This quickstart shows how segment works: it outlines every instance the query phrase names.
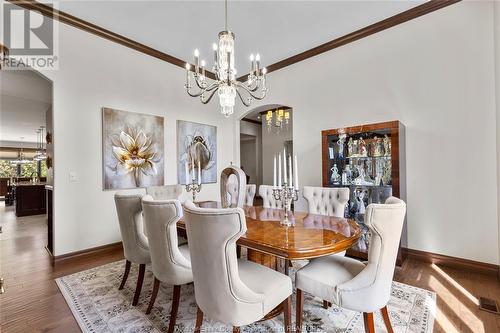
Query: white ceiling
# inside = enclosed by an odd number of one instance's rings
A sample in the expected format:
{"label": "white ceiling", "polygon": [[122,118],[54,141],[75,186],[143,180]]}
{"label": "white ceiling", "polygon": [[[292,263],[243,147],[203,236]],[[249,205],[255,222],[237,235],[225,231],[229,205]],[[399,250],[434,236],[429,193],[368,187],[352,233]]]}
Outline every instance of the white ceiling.
{"label": "white ceiling", "polygon": [[[249,73],[249,54],[260,53],[263,66],[266,66],[409,9],[426,1],[391,0],[387,1],[324,1],[239,1],[234,0],[228,2],[229,14],[229,27],[236,35],[236,64],[239,75]],[[217,38],[218,32],[224,29],[224,2],[219,0],[189,1],[158,0],[154,1],[98,1],[66,0],[59,3],[59,7],[63,11],[183,60],[192,61],[194,48],[199,48],[202,59],[206,59],[210,68],[212,65],[212,44]]]}
{"label": "white ceiling", "polygon": [[51,104],[51,83],[33,71],[21,70],[23,71],[0,71],[0,141],[2,145],[10,145],[7,143],[20,142],[20,137],[24,137],[24,142],[37,142],[37,136],[36,131],[41,125],[45,125],[45,118],[46,112]]}

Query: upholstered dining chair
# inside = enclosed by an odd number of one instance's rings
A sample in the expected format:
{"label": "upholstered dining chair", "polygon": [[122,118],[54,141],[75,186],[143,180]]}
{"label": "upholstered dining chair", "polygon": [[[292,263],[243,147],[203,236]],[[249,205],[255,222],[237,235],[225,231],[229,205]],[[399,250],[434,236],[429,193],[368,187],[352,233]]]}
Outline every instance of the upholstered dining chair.
{"label": "upholstered dining chair", "polygon": [[344,217],[345,208],[349,199],[349,188],[330,188],[320,187],[304,186],[303,191],[303,195],[308,204],[308,213],[336,217]]}
{"label": "upholstered dining chair", "polygon": [[152,196],[154,200],[166,200],[179,199],[182,193],[182,186],[178,184],[172,184],[174,185],[155,186],[151,186],[146,188],[146,192],[147,194]]}
{"label": "upholstered dining chair", "polygon": [[254,199],[256,192],[256,184],[247,184],[246,187],[246,189],[244,201],[244,205],[251,206],[255,205],[254,204]]}
{"label": "upholstered dining chair", "polygon": [[394,197],[389,197],[384,204],[370,204],[366,209],[365,222],[371,233],[367,264],[358,261],[347,257],[335,256],[327,256],[313,260],[308,264],[296,272],[296,280],[297,296],[296,301],[296,318],[297,332],[301,333],[302,319],[303,297],[304,291],[344,308],[356,311],[363,312],[365,329],[369,333],[374,332],[373,312],[380,309],[388,332],[393,332],[386,306],[390,298],[391,288],[395,265],[407,205],[401,200]]}
{"label": "upholstered dining chair", "polygon": [[260,185],[259,188],[259,195],[262,197],[263,201],[263,207],[266,208],[273,208],[282,209],[282,202],[275,199],[273,193],[273,186],[267,185]]}
{"label": "upholstered dining chair", "polygon": [[286,332],[291,332],[291,305],[292,283],[290,278],[276,271],[250,261],[238,260],[236,254],[236,241],[247,231],[244,211],[240,208],[216,209],[198,208],[191,202],[186,202],[184,206],[185,222],[189,241],[195,291],[195,296],[198,307],[195,332],[200,332],[202,320],[204,315],[218,321],[233,326],[233,332],[239,332],[239,327],[253,323],[261,319],[278,305],[282,304],[284,309],[285,324]]}
{"label": "upholstered dining chair", "polygon": [[[344,217],[345,208],[349,199],[349,194],[350,192],[349,188],[330,188],[320,187],[304,186],[303,191],[303,196],[306,200],[308,204],[308,213],[327,216],[340,217]],[[341,252],[334,254],[344,256],[346,252],[346,250]],[[329,304],[325,301],[323,307],[327,308]]]}
{"label": "upholstered dining chair", "polygon": [[220,181],[221,195],[221,199],[222,207],[226,208],[243,207],[246,193],[246,176],[242,169],[231,165],[223,170],[221,173]]}
{"label": "upholstered dining chair", "polygon": [[125,271],[123,275],[119,290],[123,289],[127,280],[131,267],[131,263],[139,264],[139,272],[132,304],[134,306],[138,304],[144,278],[146,265],[151,262],[149,250],[148,240],[143,232],[142,221],[142,207],[141,202],[142,194],[128,194],[121,192],[117,192],[114,197],[119,223],[126,262],[125,267]]}
{"label": "upholstered dining chair", "polygon": [[153,290],[148,308],[146,314],[150,314],[158,293],[160,283],[164,283],[169,285],[173,285],[173,294],[168,331],[170,333],[174,332],[175,325],[179,304],[181,286],[193,282],[193,278],[191,268],[189,249],[187,244],[179,246],[177,238],[177,223],[182,216],[182,208],[179,200],[154,200],[152,196],[147,195],[142,198],[142,205],[144,213],[144,220],[149,237],[148,236],[154,280]]}

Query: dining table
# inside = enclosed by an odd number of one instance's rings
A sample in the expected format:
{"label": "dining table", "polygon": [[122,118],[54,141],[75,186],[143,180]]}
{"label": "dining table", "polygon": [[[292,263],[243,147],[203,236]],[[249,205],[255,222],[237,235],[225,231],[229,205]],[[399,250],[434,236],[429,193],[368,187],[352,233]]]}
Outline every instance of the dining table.
{"label": "dining table", "polygon": [[[285,226],[280,223],[285,218],[285,211],[281,209],[267,208],[260,206],[243,206],[242,208],[245,214],[247,230],[237,241],[238,251],[238,256],[240,256],[241,247],[246,248],[246,259],[252,261],[289,275],[289,269],[292,260],[302,260],[320,257],[342,252],[356,244],[361,235],[362,229],[353,219],[320,215],[294,211],[288,212],[288,219],[292,222],[292,226]],[[220,202],[210,201],[196,202],[198,206],[205,208],[222,208]],[[177,225],[178,235],[186,237],[186,226],[182,217]],[[270,312],[263,320],[267,320],[280,314],[283,310],[280,305]]]}
{"label": "dining table", "polygon": [[[361,227],[352,219],[297,212],[289,212],[288,218],[292,221],[292,226],[282,226],[280,221],[284,219],[285,210],[281,209],[265,208],[261,206],[242,206],[245,214],[247,229],[246,233],[239,238],[237,245],[247,249],[247,259],[275,269],[280,269],[280,261],[285,263],[283,269],[288,274],[289,261],[296,260],[311,259],[342,252],[356,244],[361,234]],[[196,204],[204,208],[221,208],[221,203],[212,201],[197,202]],[[185,225],[182,218],[178,223],[179,234],[185,236]]]}

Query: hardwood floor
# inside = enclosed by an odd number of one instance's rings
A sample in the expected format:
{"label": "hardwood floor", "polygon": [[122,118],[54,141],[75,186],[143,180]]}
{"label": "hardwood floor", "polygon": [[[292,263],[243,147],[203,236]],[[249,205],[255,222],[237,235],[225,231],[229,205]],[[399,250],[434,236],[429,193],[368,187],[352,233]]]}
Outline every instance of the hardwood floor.
{"label": "hardwood floor", "polygon": [[[55,278],[118,260],[124,258],[120,250],[100,256],[94,255],[68,260],[52,268],[47,252],[43,249],[46,244],[46,221],[44,216],[35,216],[16,218],[12,207],[6,207],[0,201],[0,223],[4,230],[0,237],[0,276],[4,278],[6,292],[0,296],[0,333],[19,332],[80,332],[79,328],[55,282]],[[434,332],[500,332],[500,316],[479,310],[476,303],[479,296],[494,298],[500,303],[500,283],[495,276],[485,275],[438,266],[411,260],[407,260],[403,267],[396,272],[395,279],[401,282],[434,291],[438,294]]]}

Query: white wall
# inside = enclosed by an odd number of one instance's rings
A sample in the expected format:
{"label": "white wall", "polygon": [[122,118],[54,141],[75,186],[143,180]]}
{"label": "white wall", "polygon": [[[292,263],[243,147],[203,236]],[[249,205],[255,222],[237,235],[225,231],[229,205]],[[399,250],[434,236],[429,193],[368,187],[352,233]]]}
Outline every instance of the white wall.
{"label": "white wall", "polygon": [[[495,264],[499,264],[497,205],[497,178],[495,100],[493,27],[493,2],[461,2],[361,40],[269,74],[269,92],[265,102],[290,105],[294,112],[294,149],[299,158],[300,185],[321,185],[321,130],[398,119],[406,125],[408,226],[409,248],[438,253]],[[305,209],[303,200],[297,208]]]}
{"label": "white wall", "polygon": [[[185,72],[180,68],[79,30],[60,24],[60,70],[43,72],[54,82],[54,115],[55,173],[55,254],[57,255],[116,242],[121,239],[113,199],[114,191],[102,191],[101,108],[105,106],[123,110],[165,116],[165,184],[177,183],[176,164],[176,120],[180,119],[216,125],[218,136],[218,172],[228,165],[233,155],[233,122],[219,114],[215,103],[205,106],[196,99],[188,97],[183,87]],[[217,200],[219,196],[218,184],[203,185],[199,198]],[[69,182],[69,171],[75,171],[79,178],[78,182]]]}
{"label": "white wall", "polygon": [[[240,133],[243,134],[251,135],[255,137],[255,151],[253,157],[249,156],[243,156],[249,152],[242,149],[243,142],[241,142],[239,154],[236,156],[240,157],[240,165],[245,166],[245,171],[249,173],[251,177],[249,183],[256,184],[257,188],[262,184],[262,130],[260,125],[246,121],[240,121]],[[252,176],[246,166],[252,157],[255,161],[255,174],[256,175]],[[239,159],[235,158],[236,162]]]}
{"label": "white wall", "polygon": [[495,30],[494,34],[495,40],[495,61],[496,103],[496,111],[497,145],[497,207],[498,229],[499,251],[499,260],[500,258],[500,2],[496,1],[494,5],[494,12]]}

